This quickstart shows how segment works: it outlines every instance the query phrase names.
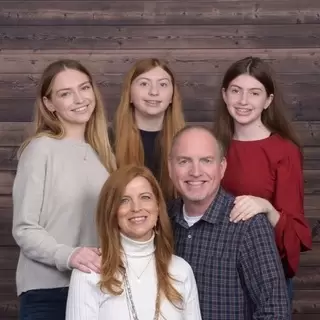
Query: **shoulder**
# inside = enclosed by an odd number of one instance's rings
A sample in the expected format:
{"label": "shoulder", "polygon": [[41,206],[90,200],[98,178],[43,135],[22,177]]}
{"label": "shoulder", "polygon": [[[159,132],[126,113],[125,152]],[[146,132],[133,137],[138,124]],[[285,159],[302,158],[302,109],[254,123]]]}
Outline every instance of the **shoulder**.
{"label": "shoulder", "polygon": [[177,198],[177,199],[172,200],[167,203],[167,209],[169,217],[172,218],[176,216],[176,215],[180,213],[183,205],[183,200],[181,198]]}
{"label": "shoulder", "polygon": [[92,273],[86,273],[81,271],[77,269],[73,269],[71,277],[71,281],[70,286],[72,286],[76,284],[79,284],[94,288],[95,288],[100,291],[99,285],[100,279],[100,275],[92,271],[90,272]]}
{"label": "shoulder", "polygon": [[183,282],[187,281],[193,278],[193,273],[192,269],[190,265],[187,261],[180,257],[173,254],[172,259],[170,265],[170,272],[173,276],[174,278],[178,279]]}
{"label": "shoulder", "polygon": [[272,143],[273,141],[273,147],[275,147],[281,151],[283,152],[281,153],[288,154],[286,153],[297,155],[301,155],[301,152],[299,147],[291,141],[280,136],[281,135],[275,134],[274,133]]}

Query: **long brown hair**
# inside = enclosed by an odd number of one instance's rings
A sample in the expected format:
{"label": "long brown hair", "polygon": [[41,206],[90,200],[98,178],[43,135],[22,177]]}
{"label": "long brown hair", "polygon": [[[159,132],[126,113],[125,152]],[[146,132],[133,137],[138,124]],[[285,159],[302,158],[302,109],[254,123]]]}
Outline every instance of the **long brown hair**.
{"label": "long brown hair", "polygon": [[34,129],[33,135],[20,146],[19,155],[34,137],[47,136],[57,139],[61,139],[65,136],[65,131],[62,123],[55,115],[50,112],[44,104],[43,100],[44,96],[51,100],[52,89],[53,83],[57,75],[61,72],[67,69],[76,70],[86,75],[89,79],[94,91],[96,102],[95,108],[86,126],[85,135],[85,139],[97,153],[102,163],[110,173],[116,168],[115,158],[109,140],[107,126],[107,121],[101,95],[89,71],[81,64],[77,60],[62,59],[54,62],[47,66],[42,75],[40,82],[35,104]]}
{"label": "long brown hair", "polygon": [[175,79],[174,74],[165,62],[155,58],[138,60],[127,74],[123,85],[120,103],[115,114],[115,151],[117,163],[119,167],[130,164],[144,165],[144,152],[140,134],[134,119],[134,107],[130,102],[130,91],[132,82],[140,75],[156,67],[160,67],[170,75],[173,86],[173,93],[172,102],[166,110],[163,122],[163,127],[160,135],[158,141],[161,154],[160,170],[158,179],[166,200],[172,198],[175,194],[172,182],[169,177],[167,161],[173,137],[185,124],[180,94]]}
{"label": "long brown hair", "polygon": [[286,112],[287,109],[284,100],[276,82],[274,73],[270,66],[263,60],[257,57],[247,57],[237,61],[230,66],[226,72],[223,79],[221,88],[219,101],[217,107],[217,114],[214,128],[215,134],[220,141],[222,141],[226,148],[228,148],[234,134],[234,121],[228,111],[225,103],[222,97],[222,89],[227,90],[231,82],[237,77],[243,74],[247,74],[253,77],[263,84],[268,96],[273,95],[273,99],[269,107],[262,112],[261,118],[262,122],[272,133],[276,133],[286,139],[291,141],[300,148],[300,142]]}
{"label": "long brown hair", "polygon": [[124,265],[120,253],[121,248],[120,237],[120,233],[118,225],[117,214],[123,194],[128,183],[137,177],[143,177],[150,183],[153,192],[157,200],[159,209],[159,215],[155,237],[155,255],[156,271],[160,294],[164,295],[169,301],[175,305],[179,305],[182,301],[182,296],[174,287],[172,283],[175,281],[169,273],[168,267],[173,255],[173,234],[165,203],[160,186],[155,178],[148,168],[141,166],[129,165],[121,167],[110,175],[102,188],[98,204],[96,220],[102,254],[101,280],[100,284],[101,290],[105,289],[113,295],[119,295],[123,292],[122,285],[122,281],[120,276],[124,269]]}

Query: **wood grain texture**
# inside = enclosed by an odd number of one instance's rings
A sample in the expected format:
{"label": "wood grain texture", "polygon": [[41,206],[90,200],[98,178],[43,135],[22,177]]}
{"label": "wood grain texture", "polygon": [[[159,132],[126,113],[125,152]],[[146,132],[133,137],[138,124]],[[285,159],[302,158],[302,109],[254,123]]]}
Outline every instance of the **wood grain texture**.
{"label": "wood grain texture", "polygon": [[51,2],[27,1],[1,1],[0,25],[40,25],[62,25],[66,26],[77,25],[152,25],[156,24],[163,25],[193,25],[200,24],[215,25],[268,24],[303,24],[319,22],[320,6],[318,0],[304,0],[304,2],[293,2],[288,11],[288,3],[279,1],[261,1],[210,1],[199,1],[195,2],[187,1],[108,1],[103,2],[99,1],[82,2],[76,1],[57,1]]}
{"label": "wood grain texture", "polygon": [[83,50],[71,51],[66,49],[40,50],[6,50],[2,49],[0,53],[0,74],[4,73],[15,74],[38,74],[42,73],[46,66],[56,60],[61,58],[78,59],[94,74],[103,74],[107,73],[116,74],[122,74],[128,71],[136,60],[140,59],[154,57],[165,59],[176,73],[189,73],[222,75],[226,70],[235,60],[235,53],[238,58],[243,58],[249,56],[257,56],[267,61],[274,70],[278,73],[291,74],[316,74],[320,72],[320,48],[315,47],[311,49],[297,47],[289,50],[281,48],[271,50],[266,48],[262,49],[257,48],[249,49],[240,48],[235,51],[227,49],[203,49],[191,48],[187,50],[167,49],[151,49],[149,50],[139,49],[127,51],[123,50]]}
{"label": "wood grain texture", "polygon": [[[32,127],[32,123],[28,122],[0,122],[0,147],[10,147],[19,146],[25,138],[29,137]],[[298,134],[301,138],[304,147],[318,147],[320,144],[320,121],[296,121],[292,123]],[[188,124],[202,124],[207,126],[212,127],[213,123],[201,121],[202,122],[189,121]]]}
{"label": "wood grain texture", "polygon": [[3,49],[17,50],[30,49],[36,50],[43,49],[51,50],[62,49],[66,50],[85,49],[91,50],[102,49],[155,49],[159,48],[166,49],[215,49],[222,48],[226,49],[251,48],[296,48],[297,46],[307,48],[317,48],[320,40],[320,24],[300,24],[296,25],[221,25],[212,26],[208,25],[198,25],[192,26],[186,25],[170,26],[166,25],[162,26],[149,25],[147,29],[143,26],[72,26],[65,27],[61,26],[30,26],[26,28],[22,26],[1,26],[0,39]]}

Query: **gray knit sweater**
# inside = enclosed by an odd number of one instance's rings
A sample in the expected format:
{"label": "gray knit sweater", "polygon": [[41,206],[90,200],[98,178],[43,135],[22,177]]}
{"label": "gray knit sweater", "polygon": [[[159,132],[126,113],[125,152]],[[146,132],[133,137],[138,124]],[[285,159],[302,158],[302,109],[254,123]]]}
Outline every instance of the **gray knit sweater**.
{"label": "gray knit sweater", "polygon": [[69,139],[59,140],[47,137],[42,137],[32,140],[20,157],[13,188],[13,236],[21,249],[17,269],[16,279],[18,295],[32,289],[54,288],[68,286],[71,273],[68,263],[70,256],[76,247],[83,246],[97,246],[98,242],[95,224],[95,214],[99,193],[104,183],[108,177],[108,173],[100,161],[96,153],[89,144]]}

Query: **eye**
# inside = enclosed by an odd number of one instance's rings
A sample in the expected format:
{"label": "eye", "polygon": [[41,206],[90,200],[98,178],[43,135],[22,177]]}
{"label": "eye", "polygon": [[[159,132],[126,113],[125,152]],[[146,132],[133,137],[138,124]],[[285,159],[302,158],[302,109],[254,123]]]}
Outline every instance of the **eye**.
{"label": "eye", "polygon": [[186,159],[181,159],[183,160],[179,160],[178,163],[179,165],[183,165],[187,164],[188,160]]}
{"label": "eye", "polygon": [[211,164],[213,161],[213,159],[209,158],[205,158],[201,160],[204,164]]}
{"label": "eye", "polygon": [[239,90],[235,88],[232,88],[231,91],[233,93],[239,93]]}
{"label": "eye", "polygon": [[151,198],[151,196],[147,195],[143,195],[140,197],[144,200],[150,200]]}
{"label": "eye", "polygon": [[257,92],[252,92],[252,95],[255,96],[259,96],[259,93]]}
{"label": "eye", "polygon": [[127,198],[122,198],[120,202],[120,204],[127,204],[129,201],[129,199]]}
{"label": "eye", "polygon": [[84,86],[80,89],[84,91],[87,90],[91,89],[91,85],[88,84]]}
{"label": "eye", "polygon": [[167,87],[168,85],[168,83],[164,82],[159,84],[161,85],[159,86],[163,87]]}
{"label": "eye", "polygon": [[149,86],[148,85],[148,83],[144,81],[142,83],[141,81],[139,85],[143,87]]}
{"label": "eye", "polygon": [[64,98],[65,97],[69,96],[70,94],[70,92],[62,92],[60,95],[60,97]]}

